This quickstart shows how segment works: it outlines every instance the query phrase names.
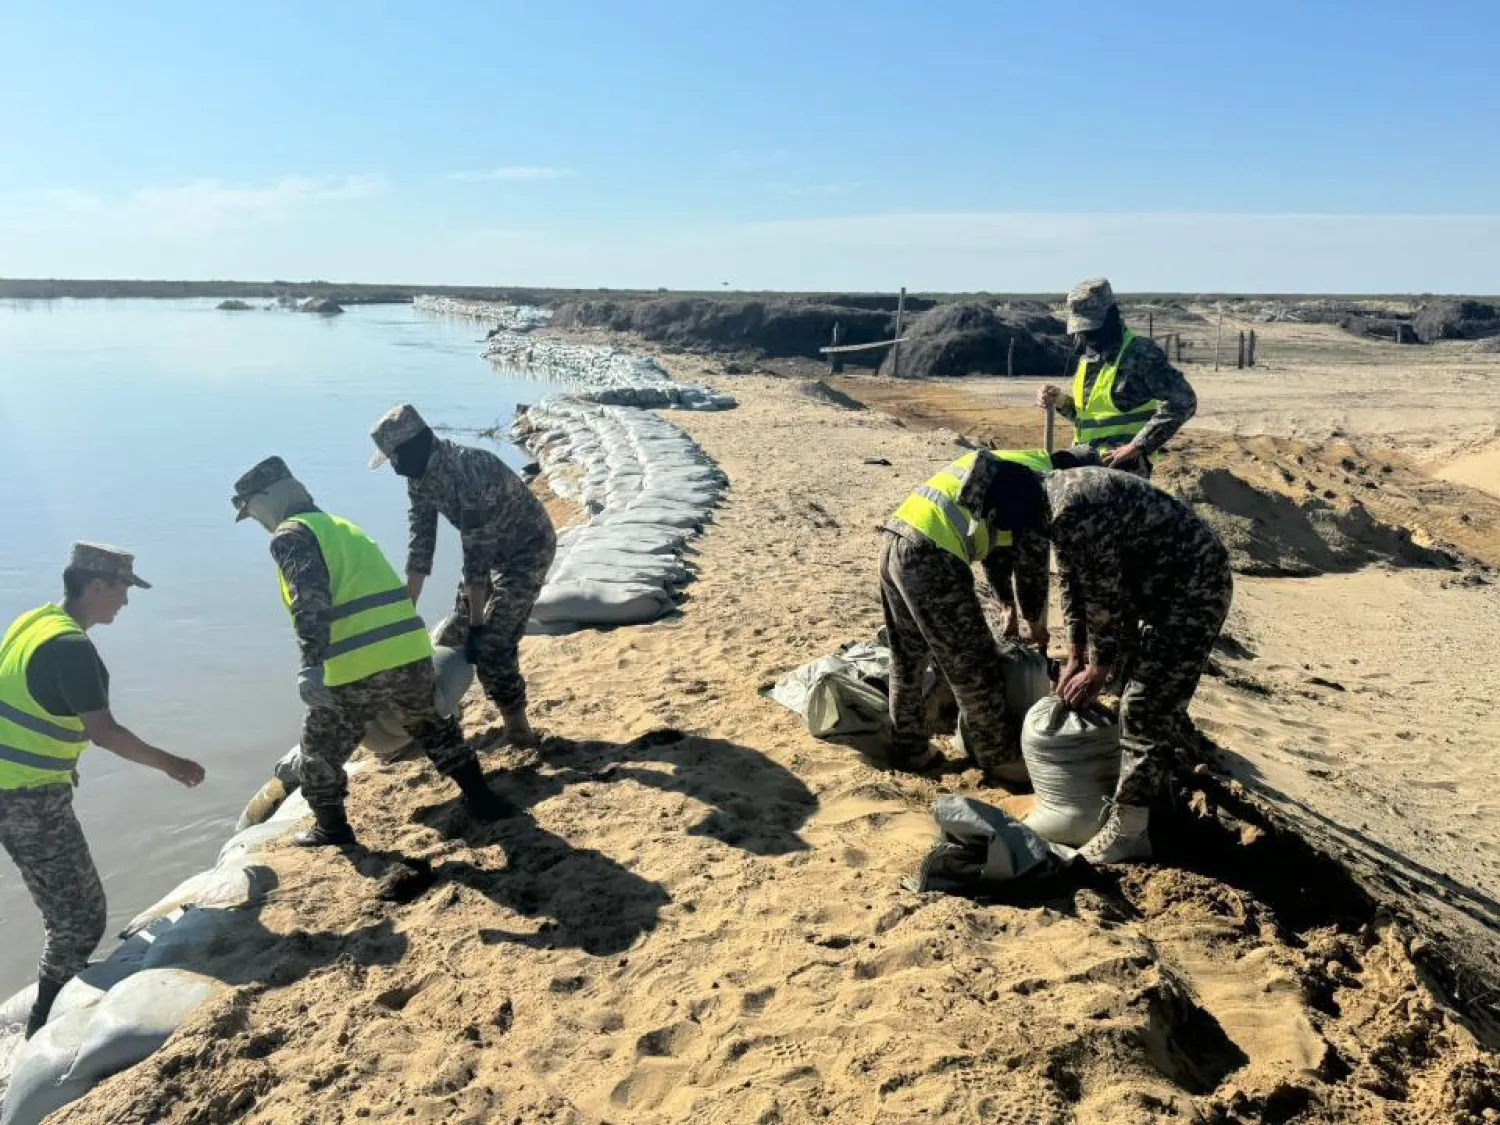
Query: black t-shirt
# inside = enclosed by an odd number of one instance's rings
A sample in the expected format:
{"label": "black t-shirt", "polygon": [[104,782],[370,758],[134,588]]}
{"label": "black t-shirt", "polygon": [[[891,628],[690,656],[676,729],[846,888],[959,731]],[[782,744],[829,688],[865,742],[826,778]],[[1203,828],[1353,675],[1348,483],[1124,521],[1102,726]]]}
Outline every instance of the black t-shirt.
{"label": "black t-shirt", "polygon": [[75,716],[108,708],[109,675],[92,642],[83,634],[71,633],[48,640],[36,649],[27,665],[27,687],[34,699],[51,714],[62,716]]}

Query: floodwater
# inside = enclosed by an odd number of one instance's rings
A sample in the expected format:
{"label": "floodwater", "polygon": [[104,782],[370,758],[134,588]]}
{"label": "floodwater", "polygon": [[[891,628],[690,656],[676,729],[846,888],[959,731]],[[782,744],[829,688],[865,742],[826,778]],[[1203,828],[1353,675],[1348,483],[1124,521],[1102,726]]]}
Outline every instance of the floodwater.
{"label": "floodwater", "polygon": [[[390,405],[411,400],[433,425],[477,429],[510,422],[517,402],[533,402],[552,387],[496,370],[479,357],[481,329],[472,322],[429,318],[406,306],[356,306],[334,318],[277,310],[217,311],[213,300],[4,302],[0,304],[0,442],[6,462],[0,527],[0,629],[27,609],[61,597],[61,572],[73,539],[101,541],[131,550],[151,590],[135,590],[115,623],[90,632],[111,673],[111,704],[117,719],[149,742],[203,763],[208,779],[194,791],[93,746],[84,752],[75,804],[109,895],[110,934],[184,878],[211,865],[245,802],[299,735],[298,654],[263,530],[251,521],[235,524],[229,500],[235,478],[266,455],[282,455],[322,507],[362,525],[404,571],[406,488],[388,467],[369,472],[369,426]],[[31,980],[41,940],[40,920],[9,858],[0,852],[0,999]],[[457,536],[443,525],[435,570],[418,607],[430,624],[449,610],[461,563]],[[523,457],[507,444],[496,447],[513,466]]]}

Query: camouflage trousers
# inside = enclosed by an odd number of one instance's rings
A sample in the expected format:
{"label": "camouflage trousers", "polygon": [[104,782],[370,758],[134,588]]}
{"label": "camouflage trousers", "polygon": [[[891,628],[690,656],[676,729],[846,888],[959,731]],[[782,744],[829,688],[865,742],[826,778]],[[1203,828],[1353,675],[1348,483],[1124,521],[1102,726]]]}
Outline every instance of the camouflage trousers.
{"label": "camouflage trousers", "polygon": [[[519,645],[555,554],[556,546],[555,534],[549,523],[545,536],[528,549],[508,554],[502,566],[491,571],[488,601],[484,611],[485,628],[476,656],[476,677],[488,697],[502,712],[524,709],[527,702],[526,684],[519,664]],[[469,614],[467,593],[460,584],[455,606],[455,621],[442,638],[445,644],[462,647],[467,637]]]}
{"label": "camouflage trousers", "polygon": [[1171,604],[1161,606],[1141,619],[1121,698],[1121,771],[1115,799],[1122,804],[1149,805],[1159,796],[1173,763],[1174,751],[1181,749],[1191,729],[1187,711],[1230,607],[1234,587],[1227,556],[1220,546],[1217,552],[1200,561],[1193,574],[1184,577]]}
{"label": "camouflage trousers", "polygon": [[357,682],[330,688],[336,704],[329,708],[310,708],[305,712],[301,748],[300,782],[305,798],[314,809],[342,809],[349,788],[343,766],[361,741],[367,723],[382,712],[392,712],[441,774],[450,775],[476,757],[464,738],[456,717],[441,717],[435,709],[435,679],[432,661],[425,660],[378,673]]}
{"label": "camouflage trousers", "polygon": [[0,790],[0,843],[15,863],[44,922],[45,942],[38,969],[40,979],[63,983],[83,969],[106,932],[106,898],[85,837],[73,809],[71,786],[58,785],[24,790]]}
{"label": "camouflage trousers", "polygon": [[887,532],[880,559],[881,602],[892,656],[889,686],[889,709],[893,738],[898,750],[909,750],[926,742],[926,704],[921,684],[929,659],[948,683],[961,710],[965,744],[979,766],[987,771],[1019,759],[1018,724],[1005,715],[1004,664],[977,595],[972,569],[940,547]]}

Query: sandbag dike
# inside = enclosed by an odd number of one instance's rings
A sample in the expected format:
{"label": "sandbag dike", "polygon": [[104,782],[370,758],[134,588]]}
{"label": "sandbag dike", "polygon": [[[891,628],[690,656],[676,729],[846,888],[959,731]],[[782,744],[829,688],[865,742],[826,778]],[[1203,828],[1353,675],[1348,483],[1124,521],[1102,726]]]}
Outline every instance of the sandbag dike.
{"label": "sandbag dike", "polygon": [[413,298],[413,305],[416,310],[429,314],[477,320],[492,325],[501,330],[515,332],[527,332],[549,324],[553,316],[552,310],[534,306],[500,304],[492,302],[428,295],[419,295]]}
{"label": "sandbag dike", "polygon": [[591,626],[645,623],[673,610],[678,590],[691,579],[681,556],[687,544],[710,520],[727,487],[727,478],[701,449],[676,427],[647,410],[599,405],[557,396],[520,412],[512,429],[512,437],[536,456],[554,492],[576,501],[590,516],[589,523],[559,532],[557,554],[531,618],[534,630],[557,633]]}
{"label": "sandbag dike", "polygon": [[[36,991],[33,983],[0,1005],[0,1117],[2,1125],[35,1125],[57,1109],[85,1095],[102,1080],[135,1065],[159,1049],[198,1006],[232,986],[205,970],[208,964],[224,965],[241,952],[249,958],[279,939],[256,923],[253,912],[275,888],[278,880],[262,854],[311,813],[300,791],[291,794],[265,822],[238,831],[224,844],[213,867],[187,879],[135,917],[123,931],[121,944],[103,960],[96,961],[63,988],[45,1026],[29,1041],[23,1041],[24,1025]],[[346,766],[351,775],[371,765],[368,759]]]}

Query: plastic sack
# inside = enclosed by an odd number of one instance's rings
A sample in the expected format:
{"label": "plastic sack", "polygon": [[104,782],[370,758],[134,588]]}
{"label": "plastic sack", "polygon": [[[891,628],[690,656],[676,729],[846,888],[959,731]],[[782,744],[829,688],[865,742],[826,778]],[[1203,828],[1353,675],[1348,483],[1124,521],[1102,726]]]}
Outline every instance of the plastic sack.
{"label": "plastic sack", "polygon": [[1054,696],[1038,701],[1027,713],[1021,731],[1021,747],[1036,796],[1036,805],[1024,823],[1048,841],[1079,847],[1094,836],[1106,815],[1106,797],[1113,793],[1119,774],[1119,726],[1114,718],[1097,706],[1077,713]]}
{"label": "plastic sack", "polygon": [[951,794],[939,797],[932,808],[939,838],[922,863],[916,875],[903,880],[903,886],[913,891],[973,892],[1021,878],[1036,877],[1061,868],[1071,860],[1070,853],[1060,850],[1000,809],[969,798]]}
{"label": "plastic sack", "polygon": [[571,580],[547,584],[532,611],[531,620],[545,624],[614,625],[645,623],[660,617],[675,608],[675,600],[659,587],[652,585]]}
{"label": "plastic sack", "polygon": [[175,969],[144,970],[119,983],[96,1002],[49,1021],[18,1053],[11,1074],[0,1125],[37,1125],[49,1114],[80,1097],[105,1078],[138,1063],[161,1047],[192,1011],[221,986],[198,974]]}

